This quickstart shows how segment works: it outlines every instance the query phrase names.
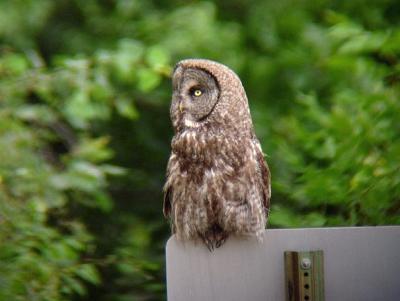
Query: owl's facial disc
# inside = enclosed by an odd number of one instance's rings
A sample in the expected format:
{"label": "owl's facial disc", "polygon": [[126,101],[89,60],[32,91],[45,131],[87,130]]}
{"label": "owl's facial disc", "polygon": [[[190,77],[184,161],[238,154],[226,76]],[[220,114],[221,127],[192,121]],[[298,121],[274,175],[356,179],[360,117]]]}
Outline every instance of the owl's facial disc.
{"label": "owl's facial disc", "polygon": [[199,122],[206,119],[212,111],[218,101],[220,92],[218,84],[212,75],[200,69],[189,68],[184,70],[181,76],[181,82],[179,86],[179,94],[180,94],[178,107],[186,113],[186,118],[193,122]]}

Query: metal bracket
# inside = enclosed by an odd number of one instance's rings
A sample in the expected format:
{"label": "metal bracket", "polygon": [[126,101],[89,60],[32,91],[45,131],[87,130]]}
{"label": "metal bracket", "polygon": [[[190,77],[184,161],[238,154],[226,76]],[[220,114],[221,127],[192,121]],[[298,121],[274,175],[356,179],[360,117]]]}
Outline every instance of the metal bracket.
{"label": "metal bracket", "polygon": [[315,251],[300,252],[292,251],[284,251],[285,269],[286,301],[324,301],[324,283],[323,250],[319,250]]}

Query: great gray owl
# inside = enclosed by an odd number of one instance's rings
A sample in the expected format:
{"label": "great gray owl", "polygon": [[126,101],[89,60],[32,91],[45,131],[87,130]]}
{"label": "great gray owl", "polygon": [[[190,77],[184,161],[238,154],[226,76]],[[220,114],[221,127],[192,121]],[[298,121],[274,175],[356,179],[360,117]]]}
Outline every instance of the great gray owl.
{"label": "great gray owl", "polygon": [[173,93],[170,114],[175,133],[171,145],[172,149],[167,168],[167,177],[164,189],[164,215],[171,219],[172,230],[179,240],[203,240],[210,250],[222,245],[229,235],[254,236],[261,240],[264,231],[269,210],[271,192],[269,169],[264,159],[260,144],[254,132],[246,94],[239,78],[232,70],[221,64],[209,60],[199,59],[187,59],[176,64],[173,75]]}

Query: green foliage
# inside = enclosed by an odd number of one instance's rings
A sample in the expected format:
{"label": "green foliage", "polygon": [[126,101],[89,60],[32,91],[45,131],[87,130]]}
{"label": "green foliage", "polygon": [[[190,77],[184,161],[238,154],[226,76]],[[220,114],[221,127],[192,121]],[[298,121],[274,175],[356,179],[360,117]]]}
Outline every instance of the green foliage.
{"label": "green foliage", "polygon": [[270,227],[295,227],[400,224],[400,146],[399,59],[400,49],[399,4],[393,0],[365,3],[361,1],[217,1],[110,1],[80,0],[66,1],[0,1],[0,300],[156,300],[165,298],[163,249],[170,232],[161,212],[161,191],[172,132],[168,115],[170,92],[169,76],[175,62],[186,57],[205,57],[225,63],[238,72],[246,88],[257,133],[263,144],[273,177],[273,193]]}

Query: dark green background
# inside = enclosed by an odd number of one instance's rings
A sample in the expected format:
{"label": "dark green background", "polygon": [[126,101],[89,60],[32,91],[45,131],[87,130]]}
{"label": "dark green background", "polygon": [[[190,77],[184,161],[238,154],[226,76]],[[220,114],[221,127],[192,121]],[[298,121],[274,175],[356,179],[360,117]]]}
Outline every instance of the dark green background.
{"label": "dark green background", "polygon": [[0,300],[157,300],[165,298],[164,245],[169,236],[169,227],[162,215],[162,188],[172,133],[169,117],[170,73],[174,64],[182,58],[197,57],[213,59],[228,65],[240,75],[248,95],[254,123],[272,172],[272,207],[269,227],[295,227],[400,224],[400,63],[400,6],[397,0],[355,1],[254,1],[236,0],[212,2],[207,1],[53,0],[2,0],[0,4]]}

